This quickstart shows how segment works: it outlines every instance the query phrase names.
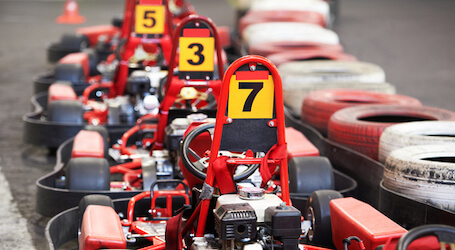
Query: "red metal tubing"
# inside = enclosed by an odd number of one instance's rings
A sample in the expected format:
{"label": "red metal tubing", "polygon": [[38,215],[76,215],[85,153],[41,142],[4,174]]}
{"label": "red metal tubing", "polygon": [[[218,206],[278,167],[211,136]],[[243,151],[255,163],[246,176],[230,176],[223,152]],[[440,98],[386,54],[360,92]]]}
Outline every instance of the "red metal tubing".
{"label": "red metal tubing", "polygon": [[112,88],[113,84],[112,82],[106,82],[104,83],[94,83],[85,88],[83,92],[82,99],[82,103],[87,105],[89,97],[90,93],[99,88]]}
{"label": "red metal tubing", "polygon": [[132,222],[133,222],[133,218],[135,203],[140,200],[150,196],[151,194],[151,192],[149,191],[145,191],[131,198],[128,204],[127,215],[127,221],[123,222],[122,220],[122,225],[125,226],[131,226]]}

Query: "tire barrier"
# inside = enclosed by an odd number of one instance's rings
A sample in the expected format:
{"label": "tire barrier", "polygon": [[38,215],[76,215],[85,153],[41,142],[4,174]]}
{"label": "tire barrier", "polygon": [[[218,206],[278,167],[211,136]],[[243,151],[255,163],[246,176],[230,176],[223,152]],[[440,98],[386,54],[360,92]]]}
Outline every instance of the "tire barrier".
{"label": "tire barrier", "polygon": [[315,90],[328,89],[342,89],[346,88],[353,89],[361,89],[370,90],[376,92],[395,93],[394,87],[389,84],[384,85],[385,79],[385,74],[382,68],[374,64],[364,62],[332,61],[314,60],[316,61],[297,61],[281,64],[278,68],[282,78],[283,84],[284,104],[291,108],[293,114],[297,116],[301,115],[301,106],[306,95]]}
{"label": "tire barrier", "polygon": [[261,55],[267,57],[272,54],[284,52],[292,53],[296,51],[308,50],[311,51],[321,51],[321,50],[335,53],[343,51],[343,47],[339,44],[331,44],[317,43],[305,41],[281,41],[279,42],[263,42],[255,44],[250,45],[248,49],[250,54]]}
{"label": "tire barrier", "polygon": [[411,106],[389,105],[363,105],[343,109],[336,112],[331,116],[328,127],[328,138],[333,141],[339,143],[355,150],[375,160],[378,160],[378,153],[379,139],[382,133],[385,128],[398,123],[417,121],[426,121],[433,120],[446,121],[455,120],[455,113],[447,110],[431,107],[423,106],[419,107]]}
{"label": "tire barrier", "polygon": [[393,151],[387,158],[385,163],[384,178],[383,184],[386,188],[417,200],[448,211],[455,212],[455,149],[444,144],[438,144],[434,145],[423,145],[406,147]]}
{"label": "tire barrier", "polygon": [[313,12],[318,13],[323,16],[325,20],[326,25],[330,23],[330,10],[329,5],[326,1],[314,0],[300,1],[302,0],[288,0],[284,1],[268,0],[256,0],[251,3],[250,11],[268,11],[272,10],[283,11],[287,11],[291,10],[296,11],[309,11]]}
{"label": "tire barrier", "polygon": [[268,42],[297,41],[331,44],[339,44],[339,39],[337,34],[331,30],[323,28],[317,25],[297,22],[270,22],[266,23],[261,23],[250,25],[243,31],[242,36],[243,41],[249,46],[259,43]]}
{"label": "tire barrier", "polygon": [[380,138],[378,158],[380,162],[384,163],[389,154],[393,151],[403,147],[421,145],[455,143],[455,122],[449,121],[426,121],[422,122],[416,122],[399,124],[391,126],[385,129]]}
{"label": "tire barrier", "polygon": [[323,60],[319,61],[315,60],[316,61],[303,61],[291,62],[280,65],[279,70],[282,77],[283,85],[292,84],[299,84],[311,82],[357,82],[380,83],[385,82],[385,74],[383,69],[377,65],[371,63],[361,62],[324,61]]}
{"label": "tire barrier", "polygon": [[302,107],[301,116],[302,121],[312,126],[324,135],[326,135],[329,120],[332,114],[341,109],[353,106],[369,104],[393,104],[402,105],[421,106],[420,101],[414,98],[406,96],[393,94],[377,93],[359,90],[321,90],[319,91],[312,92],[305,97]]}
{"label": "tire barrier", "polygon": [[310,93],[317,90],[330,89],[349,89],[366,90],[374,92],[393,94],[395,93],[395,87],[388,83],[377,84],[377,83],[346,82],[317,82],[315,83],[311,83],[303,84],[300,86],[297,85],[293,86],[285,86],[283,90],[284,102],[285,105],[290,108],[291,113],[295,116],[300,116],[301,114],[302,103],[303,103],[305,97]]}
{"label": "tire barrier", "polygon": [[294,50],[272,54],[268,55],[268,59],[272,61],[277,67],[282,64],[289,62],[295,61],[310,60],[319,60],[324,59],[324,60],[347,61],[357,61],[357,59],[353,56],[345,53],[341,51],[334,51],[326,50],[318,48],[313,49],[315,50],[306,49],[298,50]]}
{"label": "tire barrier", "polygon": [[251,25],[259,23],[272,22],[296,22],[307,23],[317,25],[322,27],[326,27],[325,19],[323,15],[319,13],[311,11],[288,10],[284,11],[280,10],[267,10],[263,11],[250,11],[244,16],[239,20],[239,25],[238,30],[239,34],[242,34],[245,28]]}

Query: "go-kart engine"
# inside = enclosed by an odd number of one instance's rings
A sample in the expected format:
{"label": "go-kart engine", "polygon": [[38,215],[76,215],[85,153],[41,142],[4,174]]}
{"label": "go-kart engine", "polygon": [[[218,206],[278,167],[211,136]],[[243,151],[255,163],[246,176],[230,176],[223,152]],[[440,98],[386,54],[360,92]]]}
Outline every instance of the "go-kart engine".
{"label": "go-kart engine", "polygon": [[[173,179],[174,177],[174,171],[172,161],[171,161],[167,150],[154,150],[151,157],[143,158],[142,161],[142,168],[143,188],[148,190],[154,182],[158,181],[156,180]],[[170,186],[171,187],[165,186],[169,184],[163,184],[161,183],[154,187],[157,189],[163,189],[172,188],[173,186],[171,183]]]}
{"label": "go-kart engine", "polygon": [[271,249],[278,244],[281,245],[280,249],[298,249],[298,242],[301,231],[301,218],[300,211],[291,206],[287,206],[279,197],[274,194],[264,194],[264,191],[258,188],[241,188],[239,194],[230,194],[222,195],[218,198],[214,211],[216,235],[208,235],[195,239],[191,249]]}

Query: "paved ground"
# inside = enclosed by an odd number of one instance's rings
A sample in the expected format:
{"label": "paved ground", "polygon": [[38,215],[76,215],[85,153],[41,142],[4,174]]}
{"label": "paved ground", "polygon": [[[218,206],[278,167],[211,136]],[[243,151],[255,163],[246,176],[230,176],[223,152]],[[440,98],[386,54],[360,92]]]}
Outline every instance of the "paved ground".
{"label": "paved ground", "polygon": [[[30,243],[37,249],[45,248],[43,233],[48,218],[43,218],[34,211],[35,197],[35,179],[51,171],[55,159],[43,148],[27,146],[22,143],[22,116],[30,110],[29,100],[32,94],[32,81],[35,76],[48,70],[45,58],[45,48],[50,41],[57,41],[63,32],[72,32],[76,26],[60,25],[53,23],[54,18],[61,14],[63,1],[22,1],[18,0],[4,1],[0,0],[0,185],[0,208],[2,212],[0,216],[0,245],[6,249],[31,249]],[[452,24],[455,20],[455,2],[450,0],[404,0],[400,1],[386,0],[381,1],[367,0],[341,0],[341,15],[335,29],[339,34],[346,51],[356,56],[361,60],[377,63],[385,69],[388,81],[396,86],[399,93],[418,98],[426,105],[455,110],[455,102],[453,86],[455,77],[455,35]],[[100,0],[94,1],[84,0],[79,3],[81,13],[86,16],[88,21],[84,25],[106,24],[115,16],[121,16],[124,0]],[[194,0],[196,7],[200,13],[211,17],[218,25],[233,25],[233,12],[224,1],[204,0]]]}

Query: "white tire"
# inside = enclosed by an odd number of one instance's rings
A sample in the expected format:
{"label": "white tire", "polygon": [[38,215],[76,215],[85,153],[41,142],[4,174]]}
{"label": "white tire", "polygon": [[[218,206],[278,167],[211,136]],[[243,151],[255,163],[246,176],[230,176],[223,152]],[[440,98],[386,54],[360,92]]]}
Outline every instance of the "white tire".
{"label": "white tire", "polygon": [[279,1],[273,0],[254,0],[251,4],[250,10],[255,11],[268,11],[272,10],[277,11],[285,11],[289,10],[300,11],[308,11],[315,12],[319,13],[324,16],[325,22],[326,24],[330,23],[330,10],[329,5],[326,1],[316,0],[283,0]]}
{"label": "white tire", "polygon": [[374,64],[363,62],[331,61],[295,61],[281,64],[278,69],[282,79],[284,102],[290,108],[293,115],[300,116],[301,106],[306,95],[312,91],[324,89],[350,89],[369,90],[375,92],[395,94],[395,88],[389,84],[384,84],[385,80],[385,74],[382,68]]}
{"label": "white tire", "polygon": [[393,151],[387,158],[384,171],[384,186],[389,189],[396,192],[420,201],[448,211],[455,212],[455,163],[453,160],[455,157],[455,148],[446,146],[448,144],[434,144],[432,145],[410,146]]}
{"label": "white tire", "polygon": [[255,0],[229,0],[229,1],[233,7],[234,6],[236,10],[241,11],[246,11],[250,9],[253,1]]}
{"label": "white tire", "polygon": [[264,23],[252,24],[245,28],[242,34],[243,41],[249,46],[258,43],[269,42],[298,41],[302,41],[314,43],[333,44],[339,44],[339,37],[334,31],[321,27],[317,25],[298,22],[268,22]]}
{"label": "white tire", "polygon": [[416,122],[404,123],[391,126],[385,129],[380,138],[378,158],[380,162],[384,163],[388,155],[393,151],[397,149],[409,146],[420,145],[436,144],[455,143],[455,121],[422,121],[420,122]]}
{"label": "white tire", "polygon": [[379,66],[375,64],[365,62],[353,61],[348,62],[344,61],[314,60],[316,61],[298,61],[281,64],[278,68],[280,74],[284,85],[299,85],[303,83],[316,82],[355,82],[378,83],[382,83],[386,81],[384,70]]}
{"label": "white tire", "polygon": [[382,84],[374,83],[350,82],[316,82],[312,83],[303,83],[299,85],[287,85],[283,84],[283,95],[284,103],[290,110],[290,111],[294,116],[299,117],[301,114],[301,109],[304,99],[310,92],[318,90],[329,89],[345,89],[366,90],[374,92],[391,94],[395,94],[395,87],[389,83],[380,83]]}

